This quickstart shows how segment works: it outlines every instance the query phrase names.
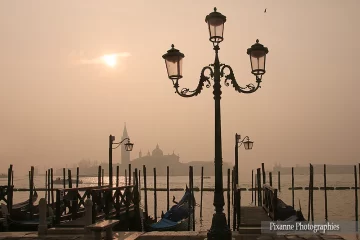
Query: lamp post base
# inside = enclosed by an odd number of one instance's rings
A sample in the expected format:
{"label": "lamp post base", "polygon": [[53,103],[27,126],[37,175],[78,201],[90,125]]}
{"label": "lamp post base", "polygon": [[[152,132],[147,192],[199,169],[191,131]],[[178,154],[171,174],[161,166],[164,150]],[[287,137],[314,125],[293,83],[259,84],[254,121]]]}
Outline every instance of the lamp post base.
{"label": "lamp post base", "polygon": [[224,213],[214,213],[212,220],[212,224],[210,229],[207,234],[207,238],[205,239],[212,240],[232,240],[232,233],[229,227],[227,226],[226,217]]}

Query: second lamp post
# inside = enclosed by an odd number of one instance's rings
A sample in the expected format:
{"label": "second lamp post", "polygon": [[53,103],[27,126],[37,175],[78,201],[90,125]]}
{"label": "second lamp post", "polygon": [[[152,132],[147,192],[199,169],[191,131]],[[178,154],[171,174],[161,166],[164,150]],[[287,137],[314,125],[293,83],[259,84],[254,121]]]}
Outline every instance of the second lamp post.
{"label": "second lamp post", "polygon": [[[111,188],[113,184],[113,179],[112,162],[112,150],[118,148],[126,139],[127,141],[128,142],[124,144],[125,146],[125,150],[128,151],[132,151],[134,143],[130,143],[130,139],[129,138],[125,138],[121,141],[117,143],[114,143],[115,139],[115,136],[111,135],[109,135],[109,184]],[[113,149],[113,145],[118,145],[114,148]]]}
{"label": "second lamp post", "polygon": [[[244,148],[247,150],[251,150],[253,146],[253,142],[251,141],[250,140],[248,136],[244,137],[242,141],[240,135],[236,133],[235,136],[235,168],[234,177],[235,175],[234,183],[235,181],[234,187],[237,189],[239,182],[238,178],[239,174],[238,159],[238,150],[241,145],[244,144]],[[234,204],[235,207],[234,212],[235,212],[237,217],[236,222],[237,220],[236,228],[238,231],[240,224],[240,205],[238,204]],[[235,203],[238,203],[239,199],[240,201],[240,196],[239,191],[236,191],[235,198]]]}
{"label": "second lamp post", "polygon": [[[230,229],[227,225],[226,217],[223,211],[224,204],[222,162],[221,118],[220,104],[221,94],[221,77],[225,78],[224,84],[229,87],[230,80],[235,90],[241,93],[250,94],[259,89],[263,74],[265,74],[265,62],[268,49],[261,44],[256,39],[256,43],[246,50],[250,58],[251,68],[251,72],[255,77],[256,81],[256,85],[248,84],[244,87],[239,86],[235,78],[232,68],[228,65],[220,63],[218,53],[220,49],[219,45],[223,40],[224,25],[226,21],[226,17],[219,13],[215,7],[213,12],[206,16],[205,20],[208,26],[210,36],[209,40],[212,42],[215,53],[215,59],[213,63],[207,66],[202,69],[200,79],[197,87],[194,91],[187,88],[179,89],[179,81],[182,77],[182,60],[185,56],[172,45],[170,50],[162,56],[165,60],[168,76],[172,82],[177,94],[183,97],[191,97],[196,96],[201,93],[204,85],[208,88],[211,86],[210,79],[214,81],[213,91],[215,103],[215,191],[213,204],[215,208],[215,212],[212,219],[212,224],[207,236],[208,239],[216,239],[229,240],[232,238]],[[225,70],[228,70],[228,75],[225,74]],[[205,76],[207,70],[209,75]]]}

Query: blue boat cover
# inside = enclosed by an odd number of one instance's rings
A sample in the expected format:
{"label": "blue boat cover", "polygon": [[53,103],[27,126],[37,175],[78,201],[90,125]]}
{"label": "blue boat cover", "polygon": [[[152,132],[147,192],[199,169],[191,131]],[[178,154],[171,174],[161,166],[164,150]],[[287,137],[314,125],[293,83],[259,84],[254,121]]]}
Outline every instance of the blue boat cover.
{"label": "blue boat cover", "polygon": [[174,227],[179,223],[177,222],[176,222],[169,220],[165,218],[162,218],[160,221],[155,223],[151,225],[151,228],[156,229],[164,229]]}
{"label": "blue boat cover", "polygon": [[[163,215],[161,220],[155,223],[151,224],[151,228],[154,230],[160,230],[171,229],[175,227],[181,223],[181,222],[189,217],[190,210],[188,205],[188,201],[191,196],[190,190],[186,187],[186,191],[184,195],[181,200],[177,204],[172,206],[170,210],[168,211]],[[195,204],[195,200],[193,197],[193,201]]]}

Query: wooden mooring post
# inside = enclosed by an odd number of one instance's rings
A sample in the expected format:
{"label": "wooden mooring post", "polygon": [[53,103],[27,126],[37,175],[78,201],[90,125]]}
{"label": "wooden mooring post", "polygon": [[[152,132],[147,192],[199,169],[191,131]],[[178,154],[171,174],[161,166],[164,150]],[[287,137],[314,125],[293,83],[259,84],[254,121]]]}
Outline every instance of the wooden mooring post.
{"label": "wooden mooring post", "polygon": [[235,167],[233,167],[233,169],[231,171],[231,184],[232,182],[231,187],[231,203],[233,207],[234,205],[234,188],[235,190],[234,185],[235,181],[234,176],[235,178],[234,173],[234,171]]}
{"label": "wooden mooring post", "polygon": [[281,182],[280,179],[281,181],[280,176],[280,171],[278,171],[278,190],[280,193],[281,189]]}
{"label": "wooden mooring post", "polygon": [[167,185],[167,211],[169,211],[170,202],[169,189],[169,166],[167,166],[167,177],[166,181]]}
{"label": "wooden mooring post", "polygon": [[46,187],[45,195],[45,199],[47,199],[48,194],[49,196],[48,192],[49,194],[48,180],[48,171],[46,171],[45,174],[45,189]]}
{"label": "wooden mooring post", "polygon": [[269,172],[269,183],[271,187],[272,185],[272,172]]}
{"label": "wooden mooring post", "polygon": [[308,221],[310,221],[310,216],[311,218],[312,223],[314,223],[314,219],[313,204],[313,167],[311,163],[310,165],[310,171],[309,178],[310,176],[309,183],[309,195],[308,212]]}
{"label": "wooden mooring post", "polygon": [[125,174],[124,172],[125,178],[125,185],[127,186],[128,185],[127,174],[127,170],[125,168]]}
{"label": "wooden mooring post", "polygon": [[157,222],[157,198],[156,183],[156,168],[153,168],[154,186],[154,218]]}
{"label": "wooden mooring post", "polygon": [[71,171],[72,170],[68,169],[68,184],[69,188],[72,188],[72,182]]}
{"label": "wooden mooring post", "polygon": [[314,182],[314,171],[312,163],[311,166],[311,219],[313,224],[314,222],[314,203],[313,205],[314,201],[313,203],[314,198],[313,198]]}
{"label": "wooden mooring post", "polygon": [[200,219],[202,220],[202,212],[203,206],[202,208],[203,200],[203,182],[204,172],[204,168],[202,165],[201,170],[201,182],[200,197]]}
{"label": "wooden mooring post", "polygon": [[324,195],[325,207],[324,205],[325,209],[324,209],[325,211],[325,221],[328,221],[328,213],[327,198],[327,186],[326,171],[326,164],[324,164],[324,177],[323,175],[324,179]]}
{"label": "wooden mooring post", "polygon": [[[192,200],[195,200],[194,191],[194,173],[193,166],[191,166],[191,195],[193,196]],[[193,217],[192,221],[193,227],[193,231],[195,231],[195,205],[196,205],[195,201],[193,202],[192,203],[192,209]]]}
{"label": "wooden mooring post", "polygon": [[128,185],[131,185],[131,174],[132,176],[131,171],[131,164],[129,164],[128,167],[129,178],[128,181]]}
{"label": "wooden mooring post", "polygon": [[[33,195],[34,191],[33,193],[34,185],[34,168],[35,167],[31,166],[30,177],[30,193],[29,204],[30,220],[34,219],[33,218]],[[11,172],[10,173],[11,175]]]}
{"label": "wooden mooring post", "polygon": [[253,190],[254,196],[254,204],[256,207],[257,203],[257,190],[256,192],[257,188],[257,172],[254,176],[254,186]]}
{"label": "wooden mooring post", "polygon": [[77,167],[76,172],[76,188],[80,187],[79,186],[79,167]]}
{"label": "wooden mooring post", "polygon": [[120,186],[119,185],[119,171],[120,173],[119,165],[117,165],[116,170],[116,187]]}
{"label": "wooden mooring post", "polygon": [[63,168],[63,186],[64,190],[66,187],[66,170],[67,169]]}
{"label": "wooden mooring post", "polygon": [[[254,170],[252,170],[252,185],[251,189],[252,203],[254,203]],[[256,203],[256,200],[255,201]]]}
{"label": "wooden mooring post", "polygon": [[292,207],[294,208],[295,207],[294,204],[295,199],[294,198],[294,167],[292,167]]}
{"label": "wooden mooring post", "polygon": [[230,216],[231,212],[230,209],[231,211],[230,198],[230,169],[228,169],[227,176],[227,210],[228,220],[227,218],[228,223],[227,223],[229,228],[231,228],[230,222],[231,223]]}
{"label": "wooden mooring post", "polygon": [[258,168],[257,171],[257,184],[258,200],[258,206],[262,206],[262,202],[261,199],[262,201],[261,192],[261,175],[260,168]]}
{"label": "wooden mooring post", "polygon": [[191,213],[190,217],[192,217],[192,221],[188,221],[188,231],[192,230],[195,231],[195,213],[194,208],[195,204],[193,196],[194,196],[193,185],[193,166],[189,166],[189,189],[190,193],[189,204]]}
{"label": "wooden mooring post", "polygon": [[139,189],[139,193],[141,193],[141,171],[139,168],[138,173],[138,181]]}
{"label": "wooden mooring post", "polygon": [[191,189],[192,191],[191,186],[191,166],[189,166],[189,173],[188,171],[189,182],[188,182],[190,194],[189,203],[189,212],[190,210],[189,214],[190,218],[189,216],[188,227],[188,231],[192,230],[191,229],[191,220],[190,222],[191,214],[192,200]]}
{"label": "wooden mooring post", "polygon": [[134,175],[136,175],[135,172],[137,171],[134,171],[133,174],[133,178],[132,182],[133,180],[133,184],[134,186],[137,180],[136,176]]}
{"label": "wooden mooring post", "polygon": [[263,182],[261,183],[265,184],[266,182],[266,176],[264,163],[260,164],[262,165],[262,168]]}
{"label": "wooden mooring post", "polygon": [[10,189],[10,186],[13,186],[13,169],[12,171],[13,166],[11,163],[8,169],[8,186]]}
{"label": "wooden mooring post", "polygon": [[51,185],[51,180],[50,169],[48,169],[47,174],[47,202],[50,203],[50,199]]}
{"label": "wooden mooring post", "polygon": [[235,198],[236,194],[235,191],[236,187],[235,178],[234,171],[235,173],[235,165],[232,170],[232,197],[231,195],[232,199],[233,213],[232,215],[233,219],[233,231],[237,230],[236,229],[236,205]]}
{"label": "wooden mooring post", "polygon": [[356,232],[358,232],[358,192],[357,175],[357,168],[355,164],[354,167],[354,171],[355,187],[355,220],[356,228]]}
{"label": "wooden mooring post", "polygon": [[54,187],[53,183],[54,185],[53,180],[54,182],[53,175],[53,168],[50,169],[51,179],[51,202],[53,207],[55,207],[54,202]]}
{"label": "wooden mooring post", "polygon": [[146,171],[146,167],[147,166],[143,165],[143,170],[144,186],[144,201],[145,207],[144,205],[146,215],[145,215],[147,219],[148,215],[148,209],[147,194],[147,186]]}
{"label": "wooden mooring post", "polygon": [[101,186],[101,166],[98,166],[98,186]]}

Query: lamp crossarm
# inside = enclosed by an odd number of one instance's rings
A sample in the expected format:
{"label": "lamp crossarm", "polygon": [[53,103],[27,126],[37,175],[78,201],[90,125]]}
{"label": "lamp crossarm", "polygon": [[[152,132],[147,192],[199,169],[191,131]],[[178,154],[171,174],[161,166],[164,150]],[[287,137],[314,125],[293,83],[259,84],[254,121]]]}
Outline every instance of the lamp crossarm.
{"label": "lamp crossarm", "polygon": [[[179,92],[179,87],[178,80],[176,80],[173,84],[177,94],[183,97],[191,97],[196,96],[201,93],[202,90],[204,85],[208,88],[212,85],[211,84],[209,80],[211,78],[213,78],[214,74],[213,70],[211,67],[207,66],[202,69],[200,78],[199,83],[196,89],[195,90],[191,90],[188,88],[182,88]],[[209,77],[205,76],[205,71],[208,70],[210,71],[209,75],[211,76]],[[205,84],[206,82],[206,86]]]}
{"label": "lamp crossarm", "polygon": [[239,144],[238,147],[240,147],[243,143],[245,140],[249,140],[251,139],[247,136],[242,139],[244,140],[239,141],[238,144]]}
{"label": "lamp crossarm", "polygon": [[116,149],[117,148],[126,140],[130,141],[130,139],[129,138],[125,138],[121,141],[116,143],[111,143],[114,145],[118,145],[114,148],[111,149]]}
{"label": "lamp crossarm", "polygon": [[[227,81],[231,80],[231,82],[236,91],[240,92],[238,93],[243,93],[247,94],[255,92],[256,90],[260,88],[261,79],[258,77],[256,77],[257,86],[253,86],[255,85],[251,83],[246,85],[246,87],[243,87],[239,86],[234,75],[233,68],[232,70],[231,66],[224,64],[221,69],[220,73],[221,77],[224,77],[225,75],[225,80],[224,82],[226,86],[229,86],[229,82]],[[224,70],[227,69],[229,70],[229,74],[227,75],[226,76]]]}

